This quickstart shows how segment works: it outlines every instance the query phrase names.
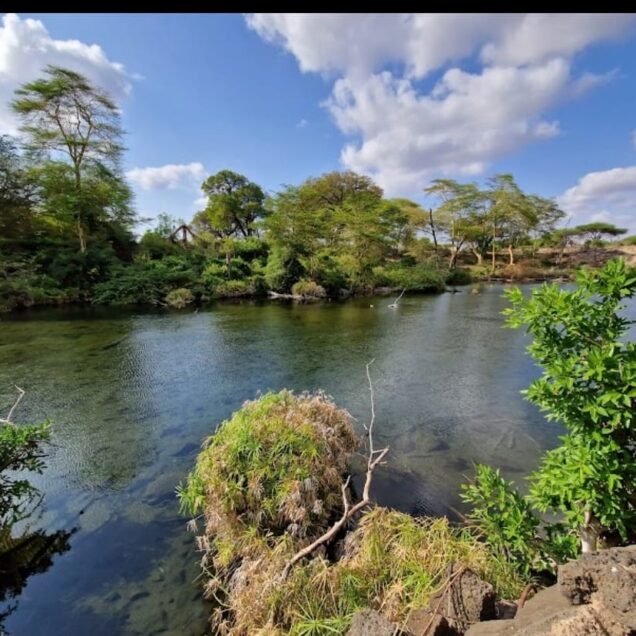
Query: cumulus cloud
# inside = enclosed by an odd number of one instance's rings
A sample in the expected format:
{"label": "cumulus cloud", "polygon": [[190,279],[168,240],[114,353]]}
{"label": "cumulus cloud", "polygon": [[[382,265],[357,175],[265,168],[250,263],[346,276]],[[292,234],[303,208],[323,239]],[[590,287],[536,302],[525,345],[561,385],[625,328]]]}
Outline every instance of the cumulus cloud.
{"label": "cumulus cloud", "polygon": [[[633,22],[633,16],[613,14],[473,14],[247,14],[246,23],[265,40],[278,45],[296,57],[302,72],[318,72],[334,78],[331,95],[324,103],[340,130],[353,138],[342,150],[341,159],[345,167],[374,176],[390,193],[413,193],[421,189],[427,179],[442,174],[479,174],[489,163],[529,142],[554,137],[560,133],[559,123],[546,117],[548,111],[562,100],[577,96],[612,79],[613,73],[572,76],[571,57],[592,43],[620,36]],[[443,75],[424,91],[421,80],[436,71]],[[472,62],[470,73],[459,66],[470,58]]]}
{"label": "cumulus cloud", "polygon": [[15,89],[24,82],[33,80],[41,74],[43,69],[49,64],[70,68],[83,74],[105,90],[117,101],[121,100],[131,91],[131,79],[123,65],[109,59],[101,47],[95,44],[87,44],[77,40],[57,40],[52,38],[41,20],[23,19],[14,14],[7,14],[3,16],[0,28],[0,133],[15,133],[17,129],[17,122],[8,105]]}
{"label": "cumulus cloud", "polygon": [[188,188],[199,185],[200,181],[205,177],[206,173],[205,169],[202,163],[198,162],[194,162],[187,164],[169,164],[157,167],[134,168],[128,171],[126,175],[133,183],[143,190]]}
{"label": "cumulus cloud", "polygon": [[576,185],[568,189],[558,198],[558,202],[563,209],[579,223],[590,221],[601,221],[610,222],[636,229],[636,165],[588,173],[580,178]]}

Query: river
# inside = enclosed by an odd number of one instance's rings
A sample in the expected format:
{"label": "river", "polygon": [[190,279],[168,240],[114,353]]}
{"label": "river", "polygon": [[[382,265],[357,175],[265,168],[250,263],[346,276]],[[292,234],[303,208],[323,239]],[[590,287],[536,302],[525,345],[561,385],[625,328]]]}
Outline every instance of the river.
{"label": "river", "polygon": [[167,312],[73,307],[38,310],[0,319],[0,405],[11,406],[13,383],[28,391],[14,419],[21,422],[49,418],[53,423],[53,443],[44,473],[33,480],[45,495],[38,513],[30,521],[30,531],[66,532],[67,550],[52,557],[52,564],[27,578],[20,594],[0,605],[6,631],[13,635],[66,634],[203,634],[209,608],[202,602],[195,580],[199,574],[193,538],[179,514],[174,488],[192,466],[202,440],[246,400],[270,389],[326,390],[361,423],[370,414],[365,365],[371,358],[376,398],[378,444],[389,444],[388,466],[377,475],[373,491],[381,502],[414,513],[446,514],[461,506],[458,489],[474,462],[491,462],[519,483],[535,465],[542,450],[555,444],[559,430],[518,394],[539,372],[524,350],[528,341],[522,331],[504,328],[500,312],[507,304],[500,286],[483,285],[480,292],[404,297],[396,310],[386,307],[392,299],[363,297],[343,302],[302,305],[252,302],[220,303],[200,311]]}

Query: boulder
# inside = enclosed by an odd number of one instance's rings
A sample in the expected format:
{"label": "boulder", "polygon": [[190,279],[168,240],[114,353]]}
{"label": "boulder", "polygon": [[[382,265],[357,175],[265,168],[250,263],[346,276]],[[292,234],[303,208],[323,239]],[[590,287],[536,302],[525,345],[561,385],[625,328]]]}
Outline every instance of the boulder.
{"label": "boulder", "polygon": [[390,622],[381,614],[374,610],[366,609],[356,613],[353,618],[349,631],[347,632],[347,636],[394,636],[401,633],[397,625]]}
{"label": "boulder", "polygon": [[626,547],[606,549],[582,555],[578,560],[570,562],[560,567],[558,573],[558,583],[563,593],[573,605],[593,603],[601,615],[606,616],[608,620],[621,624],[627,632],[631,631],[636,632],[636,545]]}
{"label": "boulder", "polygon": [[[457,565],[452,565],[447,572],[447,578],[452,581],[449,587],[445,588],[431,599],[427,607],[412,613],[407,625],[408,630],[415,636],[432,636],[454,636],[463,634],[471,624],[496,618],[494,589],[490,584],[483,581],[478,576],[468,569],[462,569]],[[432,624],[430,619],[434,614],[435,618]],[[432,631],[433,623],[437,631]],[[431,627],[426,631],[430,622]]]}

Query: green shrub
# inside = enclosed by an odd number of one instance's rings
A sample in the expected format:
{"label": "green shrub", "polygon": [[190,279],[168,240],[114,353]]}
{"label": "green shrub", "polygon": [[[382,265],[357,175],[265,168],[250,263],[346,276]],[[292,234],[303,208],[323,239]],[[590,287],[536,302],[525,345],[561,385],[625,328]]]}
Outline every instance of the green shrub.
{"label": "green shrub", "polygon": [[193,302],[194,302],[194,295],[188,288],[179,288],[169,292],[166,296],[165,301],[166,304],[171,307],[180,309],[185,307]]}
{"label": "green shrub", "polygon": [[466,285],[471,283],[473,279],[469,270],[465,269],[457,268],[448,273],[445,280],[447,285]]}
{"label": "green shrub", "polygon": [[322,298],[326,296],[326,291],[322,286],[311,280],[304,279],[299,281],[292,286],[292,294],[312,298]]}
{"label": "green shrub", "polygon": [[214,296],[221,298],[235,298],[255,295],[255,289],[249,280],[226,280],[218,283],[214,289]]}
{"label": "green shrub", "polygon": [[190,514],[205,516],[205,530],[197,542],[205,554],[202,566],[207,579],[206,594],[218,600],[212,618],[213,630],[227,634],[346,634],[354,611],[368,607],[379,608],[389,619],[402,623],[413,609],[423,606],[446,582],[450,564],[466,566],[493,584],[499,595],[516,597],[525,583],[506,560],[494,554],[468,530],[451,527],[447,519],[417,519],[401,513],[379,508],[363,516],[356,528],[345,540],[341,559],[332,564],[320,550],[293,567],[287,578],[280,577],[290,557],[324,532],[342,513],[342,486],[347,457],[356,447],[350,416],[322,394],[296,396],[286,390],[245,404],[207,441],[186,484],[179,491],[183,509]]}
{"label": "green shrub", "polygon": [[632,235],[624,238],[619,241],[619,245],[625,245],[629,246],[636,245],[636,235]]}
{"label": "green shrub", "polygon": [[412,291],[443,291],[446,287],[444,278],[440,272],[426,264],[419,264],[411,268],[401,267],[383,268],[385,267],[377,267],[373,269],[374,282],[376,286],[388,286],[405,289]]}

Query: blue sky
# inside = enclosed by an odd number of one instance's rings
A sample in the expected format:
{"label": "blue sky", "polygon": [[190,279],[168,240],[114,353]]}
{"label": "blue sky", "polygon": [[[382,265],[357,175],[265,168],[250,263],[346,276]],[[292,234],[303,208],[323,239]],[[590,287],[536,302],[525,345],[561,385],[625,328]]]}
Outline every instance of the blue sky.
{"label": "blue sky", "polygon": [[74,67],[113,94],[121,106],[127,135],[125,167],[136,193],[136,205],[141,217],[155,217],[160,211],[188,219],[201,207],[199,185],[205,176],[225,167],[241,172],[270,191],[330,170],[349,168],[372,175],[389,195],[407,196],[426,203],[420,191],[434,178],[443,176],[476,181],[496,172],[513,172],[526,190],[557,198],[572,217],[572,223],[601,219],[636,228],[636,23],[632,16],[511,14],[456,16],[429,14],[313,15],[309,14],[133,15],[20,14],[4,16],[0,32],[0,132],[15,132],[17,123],[5,106],[16,86],[38,75],[45,63]]}

